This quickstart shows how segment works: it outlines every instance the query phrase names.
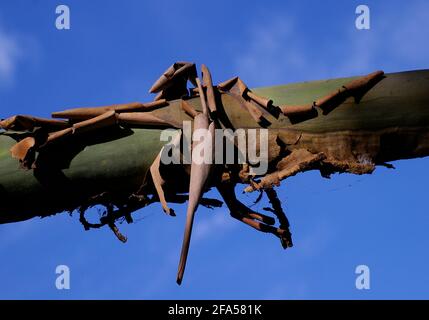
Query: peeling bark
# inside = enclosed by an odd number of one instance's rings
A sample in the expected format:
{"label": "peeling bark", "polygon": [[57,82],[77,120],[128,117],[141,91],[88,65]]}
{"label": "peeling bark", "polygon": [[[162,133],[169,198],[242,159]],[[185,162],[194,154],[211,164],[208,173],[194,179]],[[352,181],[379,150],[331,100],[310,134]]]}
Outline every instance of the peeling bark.
{"label": "peeling bark", "polygon": [[[0,223],[17,222],[37,216],[48,216],[59,212],[78,210],[85,229],[108,226],[120,241],[126,241],[115,223],[120,218],[132,223],[132,212],[156,202],[161,202],[164,211],[174,217],[174,213],[168,206],[168,202],[184,202],[188,197],[187,219],[177,279],[178,283],[182,281],[195,213],[199,204],[219,206],[219,200],[203,199],[204,191],[213,187],[217,188],[234,218],[262,232],[272,234],[279,238],[284,248],[292,246],[289,222],[273,187],[280,185],[281,181],[296,174],[310,170],[319,170],[324,177],[337,172],[360,174],[371,173],[377,165],[391,166],[386,162],[429,155],[429,71],[408,72],[385,75],[380,71],[361,77],[310,82],[250,90],[240,78],[236,77],[215,86],[207,66],[203,66],[202,83],[198,77],[195,64],[186,62],[177,62],[165,71],[149,91],[158,94],[154,102],[71,109],[54,113],[53,117],[67,120],[44,119],[31,116],[14,116],[0,122],[0,175]],[[264,176],[251,176],[249,163],[217,166],[193,163],[189,166],[173,164],[165,165],[159,161],[165,144],[158,139],[162,128],[172,128],[181,131],[183,120],[194,120],[194,129],[237,128],[268,128],[269,170]],[[277,218],[279,226],[273,217],[253,211],[237,200],[233,189],[240,183],[246,184],[245,191],[264,190],[273,208],[265,208]],[[86,209],[99,204],[107,208],[99,223],[91,224],[85,218]],[[178,134],[174,143],[179,149],[182,135]],[[187,90],[189,80],[195,87]]]}

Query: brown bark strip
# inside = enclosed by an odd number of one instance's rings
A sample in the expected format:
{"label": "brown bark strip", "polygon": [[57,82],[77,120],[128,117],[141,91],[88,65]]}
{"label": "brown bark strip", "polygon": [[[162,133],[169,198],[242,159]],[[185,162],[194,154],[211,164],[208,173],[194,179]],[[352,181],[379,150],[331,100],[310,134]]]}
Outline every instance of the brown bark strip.
{"label": "brown bark strip", "polygon": [[154,101],[157,101],[165,99],[165,95],[164,91],[161,91],[155,96]]}
{"label": "brown bark strip", "polygon": [[[259,107],[258,108],[259,103],[255,102],[248,96],[249,90],[243,81],[239,77],[235,77],[217,86],[221,89],[221,90],[227,92],[232,96],[239,100],[241,105],[247,110],[251,116],[259,125],[264,126],[267,121],[264,117],[262,112]],[[266,102],[258,98],[255,99],[261,100],[261,104]],[[256,97],[256,95],[253,96]]]}
{"label": "brown bark strip", "polygon": [[337,90],[315,101],[315,105],[320,108],[326,112],[333,108],[344,100],[348,97],[353,96],[357,97],[358,94],[362,94],[377,82],[381,80],[384,75],[384,71],[377,71],[362,77],[361,77],[346,84]]}
{"label": "brown bark strip", "polygon": [[71,125],[67,122],[62,120],[47,119],[25,115],[17,115],[0,121],[0,128],[7,130],[24,131],[31,131],[38,127],[42,127],[46,130],[50,131],[51,130],[56,130],[68,127]]}
{"label": "brown bark strip", "polygon": [[269,110],[271,105],[272,105],[273,101],[264,97],[261,97],[252,92],[253,91],[248,90],[247,92],[247,96],[252,100],[266,109]]}
{"label": "brown bark strip", "polygon": [[25,159],[27,155],[29,150],[34,147],[36,142],[34,137],[27,137],[22,140],[14,145],[10,150],[12,157],[18,159],[22,163]]}
{"label": "brown bark strip", "polygon": [[285,234],[287,234],[287,231],[280,228],[278,228],[264,224],[265,223],[258,222],[252,219],[248,216],[243,215],[245,216],[232,216],[235,218],[250,226],[259,231],[266,233],[270,233],[277,236],[281,238],[285,237]]}
{"label": "brown bark strip", "polygon": [[285,230],[268,225],[265,223],[271,224],[275,224],[274,218],[265,216],[270,219],[264,219],[264,215],[260,216],[262,222],[258,222],[253,219],[257,217],[257,215],[250,215],[251,210],[244,205],[239,201],[237,199],[234,193],[234,189],[232,184],[228,183],[221,183],[216,186],[218,190],[225,202],[229,210],[232,217],[254,228],[259,231],[267,233],[271,233],[277,236],[282,237],[286,232]]}
{"label": "brown bark strip", "polygon": [[52,118],[64,118],[74,120],[79,120],[92,118],[103,114],[109,111],[115,111],[116,113],[133,112],[142,112],[151,111],[158,108],[163,107],[168,105],[167,101],[164,99],[153,101],[154,102],[145,103],[135,102],[131,103],[114,105],[97,107],[79,108],[70,109],[62,111],[52,113]]}
{"label": "brown bark strip", "polygon": [[326,158],[326,156],[322,153],[314,154],[304,149],[297,149],[293,150],[291,154],[283,158],[277,165],[277,171],[270,174],[264,176],[259,183],[253,183],[244,189],[245,192],[252,192],[255,190],[265,189],[280,185],[280,181],[286,178],[294,175],[299,172],[303,172],[311,168],[313,164],[314,164]]}
{"label": "brown bark strip", "polygon": [[[351,96],[355,96],[360,93],[364,93],[364,91],[370,89],[369,87],[379,81],[383,77],[384,73],[383,71],[377,71],[365,76],[361,77],[346,84],[337,90],[330,93],[323,97],[318,99],[311,104],[299,105],[283,105],[279,106],[280,109],[285,116],[289,116],[304,115],[309,113],[313,111],[316,106],[322,109],[325,114],[335,107],[343,102],[347,97]],[[247,93],[249,96],[250,92]]]}
{"label": "brown bark strip", "polygon": [[50,143],[55,141],[63,137],[71,135],[80,134],[92,131],[95,131],[102,128],[115,125],[117,121],[116,115],[114,111],[108,111],[98,116],[81,122],[75,123],[72,127],[59,131],[52,133],[49,135],[46,143]]}
{"label": "brown bark strip", "polygon": [[280,170],[278,174],[280,181],[295,174],[309,169],[313,164],[323,160],[327,157],[322,153],[314,154],[306,150],[302,149],[298,149],[293,151],[292,151],[291,155],[285,158],[278,163],[277,168]]}
{"label": "brown bark strip", "polygon": [[367,174],[372,173],[375,169],[375,164],[371,163],[363,164],[356,161],[342,161],[331,159],[326,159],[322,162],[328,166],[332,166],[333,170],[333,171],[340,172],[347,172],[360,175],[363,174]]}
{"label": "brown bark strip", "polygon": [[200,98],[202,109],[203,114],[208,115],[208,110],[206,102],[206,100],[203,88],[202,87],[200,79],[197,77],[196,76],[195,81],[197,85],[198,90]]}
{"label": "brown bark strip", "polygon": [[215,113],[216,111],[216,104],[214,90],[213,86],[212,79],[209,69],[203,64],[201,67],[202,71],[202,75],[204,85],[206,86],[207,102],[208,107],[210,111],[210,113]]}
{"label": "brown bark strip", "polygon": [[150,171],[152,178],[156,191],[164,212],[169,215],[171,216],[175,216],[175,211],[168,207],[163,188],[163,186],[165,182],[161,176],[159,169],[160,169],[160,160],[162,152],[162,149],[161,151],[156,158],[150,168]]}
{"label": "brown bark strip", "polygon": [[71,127],[63,130],[62,130],[50,133],[48,136],[47,142],[54,141],[55,141],[61,138],[61,137],[69,135],[73,133],[73,129]]}
{"label": "brown bark strip", "polygon": [[157,93],[171,86],[174,80],[185,81],[185,82],[190,78],[189,75],[193,75],[195,67],[195,63],[183,62],[176,62],[165,71],[161,76],[154,84],[151,88],[149,92],[152,93]]}
{"label": "brown bark strip", "polygon": [[168,127],[181,128],[182,124],[171,119],[161,118],[157,116],[150,112],[140,112],[138,113],[123,113],[117,114],[118,123],[121,124],[134,126],[132,125],[141,126]]}
{"label": "brown bark strip", "polygon": [[243,100],[243,104],[246,109],[255,121],[260,124],[260,123],[264,121],[263,113],[254,105],[251,103],[247,101]]}
{"label": "brown bark strip", "polygon": [[182,99],[181,102],[181,107],[184,112],[189,116],[192,118],[195,118],[199,113],[194,109],[192,105],[190,105],[187,101]]}
{"label": "brown bark strip", "polygon": [[[177,276],[177,283],[180,285],[182,281],[185,269],[189,248],[195,213],[197,209],[205,187],[207,183],[212,166],[212,164],[204,164],[206,163],[198,164],[192,160],[190,177],[189,194],[189,201],[187,211],[187,216],[183,241]],[[202,143],[211,144],[211,152],[213,157],[214,151],[214,130],[215,126],[213,122],[209,124],[208,114],[198,114],[194,120],[194,130],[205,129],[211,133],[212,140],[205,139],[202,141],[196,141],[193,145],[193,149]],[[207,150],[208,148],[203,149]]]}
{"label": "brown bark strip", "polygon": [[77,123],[72,126],[73,134],[77,134],[84,133],[89,131],[93,131],[99,129],[109,126],[115,125],[117,122],[116,115],[115,111],[108,111],[96,117],[80,122]]}
{"label": "brown bark strip", "polygon": [[292,116],[304,114],[311,112],[314,108],[312,104],[309,104],[305,105],[285,105],[279,106],[280,109],[285,116]]}
{"label": "brown bark strip", "polygon": [[349,91],[353,92],[362,88],[366,86],[367,85],[380,80],[384,76],[384,72],[380,70],[379,70],[362,77],[361,77],[348,83],[343,86]]}
{"label": "brown bark strip", "polygon": [[268,188],[270,189],[265,189],[265,193],[266,193],[270,203],[273,206],[271,211],[275,214],[278,219],[280,224],[280,228],[287,232],[281,238],[281,242],[284,249],[289,247],[293,247],[292,237],[289,229],[290,225],[285,213],[284,212],[282,207],[281,202],[278,197],[277,192],[272,188]]}
{"label": "brown bark strip", "polygon": [[248,91],[249,90],[246,84],[239,78],[237,78],[237,80],[236,84],[239,91],[242,97],[245,98]]}
{"label": "brown bark strip", "polygon": [[122,234],[117,227],[113,221],[110,221],[108,224],[109,227],[118,239],[120,241],[123,243],[126,243],[127,241],[127,237]]}
{"label": "brown bark strip", "polygon": [[219,89],[223,91],[229,91],[233,85],[237,82],[238,78],[239,77],[234,77],[230,79],[218,84],[217,87]]}
{"label": "brown bark strip", "polygon": [[265,119],[261,110],[259,110],[257,106],[256,106],[250,102],[246,101],[243,97],[233,92],[229,92],[229,94],[239,101],[239,102],[244,108],[258,124],[259,124],[263,123]]}
{"label": "brown bark strip", "polygon": [[[42,147],[63,137],[71,135],[84,133],[89,131],[93,131],[101,128],[113,125],[116,123],[116,117],[114,111],[109,111],[97,117],[84,121],[75,124],[71,127],[58,131],[50,133],[47,138],[45,142],[38,142],[41,147]],[[29,150],[36,146],[36,139],[33,137],[28,137],[15,144],[10,150],[13,157],[19,159],[22,163],[26,158]]]}
{"label": "brown bark strip", "polygon": [[275,222],[274,218],[271,217],[261,213],[253,212],[253,211],[249,209],[249,211],[248,216],[253,219],[258,220],[266,224],[270,225],[274,225],[275,223]]}

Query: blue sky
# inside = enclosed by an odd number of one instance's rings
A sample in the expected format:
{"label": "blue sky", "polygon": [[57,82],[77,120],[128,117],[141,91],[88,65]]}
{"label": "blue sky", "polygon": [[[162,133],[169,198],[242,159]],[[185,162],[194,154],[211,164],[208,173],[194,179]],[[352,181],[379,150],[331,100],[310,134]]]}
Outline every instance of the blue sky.
{"label": "blue sky", "polygon": [[[109,230],[84,231],[77,218],[62,214],[56,217],[0,226],[0,298],[105,299],[203,299],[207,298],[276,299],[324,299],[429,298],[429,275],[427,187],[429,158],[394,162],[396,170],[378,168],[374,174],[366,176],[336,175],[330,180],[322,179],[317,172],[305,173],[285,181],[279,191],[291,222],[295,247],[284,252],[276,238],[258,232],[230,218],[225,207],[214,210],[199,209],[184,282],[180,288],[174,284],[184,224],[185,206],[173,206],[179,216],[173,219],[164,215],[159,205],[153,205],[134,214],[137,223],[120,227],[130,240],[125,245],[116,240]],[[77,1],[19,0],[0,2],[0,116],[4,117],[19,113],[45,116],[64,107],[101,105],[153,99],[147,92],[154,80],[174,61],[185,60],[208,64],[216,83],[238,74],[251,88],[299,81],[364,74],[379,69],[389,72],[429,68],[429,4],[424,1],[260,1],[219,1],[215,2],[189,1]],[[371,30],[359,31],[355,28],[355,7],[363,3],[369,5],[371,12]],[[71,9],[71,30],[60,31],[55,28],[55,7],[64,3]],[[355,267],[361,264],[369,265],[371,272],[371,289],[362,291],[355,288]],[[61,264],[69,265],[71,272],[71,289],[59,291],[55,286],[55,267]],[[250,204],[256,195],[242,197]],[[267,204],[263,202],[253,208],[259,209]]]}

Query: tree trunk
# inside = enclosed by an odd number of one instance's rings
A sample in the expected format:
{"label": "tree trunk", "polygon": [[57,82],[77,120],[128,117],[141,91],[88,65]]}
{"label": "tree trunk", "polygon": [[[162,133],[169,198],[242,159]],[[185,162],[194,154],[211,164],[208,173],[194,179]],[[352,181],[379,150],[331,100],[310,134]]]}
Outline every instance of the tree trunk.
{"label": "tree trunk", "polygon": [[[39,156],[45,159],[44,166],[34,170],[27,170],[20,168],[18,161],[11,157],[9,150],[16,142],[10,135],[0,135],[0,223],[24,220],[36,216],[45,216],[77,207],[88,197],[105,192],[109,192],[121,195],[128,195],[136,191],[140,186],[148,169],[164,144],[159,138],[161,130],[145,128],[131,129],[104,129],[95,135],[90,136],[85,142],[75,141],[68,144],[52,147],[48,153]],[[294,123],[282,115],[278,119],[270,118],[271,125],[267,129],[290,129],[311,134],[329,134],[346,131],[371,133],[388,128],[392,129],[411,128],[418,137],[411,136],[410,141],[398,141],[403,144],[413,143],[418,145],[410,150],[404,145],[403,152],[394,152],[381,149],[377,151],[381,160],[390,160],[426,156],[429,152],[428,140],[429,118],[429,71],[415,71],[399,73],[387,74],[385,79],[376,85],[357,103],[352,98],[348,99],[329,114]],[[294,105],[309,103],[337,89],[354,78],[345,78],[253,89],[254,93],[273,99],[275,105],[290,104]],[[221,99],[225,112],[235,128],[257,127],[256,122],[227,95],[222,95]],[[180,108],[180,101],[170,101],[170,106],[154,111],[160,115],[178,121],[189,119]],[[199,97],[187,101],[198,110],[201,110]],[[330,139],[329,143],[336,144],[335,139]]]}

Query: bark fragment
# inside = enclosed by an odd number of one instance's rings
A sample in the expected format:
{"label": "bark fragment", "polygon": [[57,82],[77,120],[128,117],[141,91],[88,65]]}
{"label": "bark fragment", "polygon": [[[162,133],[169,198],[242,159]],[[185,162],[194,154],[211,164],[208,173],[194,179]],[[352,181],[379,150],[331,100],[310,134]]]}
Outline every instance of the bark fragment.
{"label": "bark fragment", "polygon": [[163,98],[168,100],[177,99],[187,95],[188,94],[187,85],[187,81],[190,80],[196,86],[195,79],[197,74],[195,64],[187,62],[176,62],[166,70],[150,89],[149,93],[160,93],[156,98],[156,100]]}
{"label": "bark fragment", "polygon": [[194,119],[199,113],[194,109],[192,105],[191,105],[185,100],[181,100],[181,107],[184,112],[189,116]]}
{"label": "bark fragment", "polygon": [[269,121],[265,118],[261,109],[262,107],[247,96],[247,93],[249,90],[242,80],[236,77],[228,81],[217,86],[223,91],[236,99],[240,104],[251,116],[259,125],[265,127],[269,125]]}
{"label": "bark fragment", "polygon": [[296,149],[291,152],[291,154],[283,158],[277,165],[277,171],[266,175],[262,178],[260,182],[254,182],[249,186],[244,189],[245,192],[251,192],[255,190],[266,189],[281,185],[280,184],[280,181],[286,178],[294,175],[300,172],[303,172],[314,168],[314,166],[327,157],[322,153],[314,154],[304,149]]}
{"label": "bark fragment", "polygon": [[163,188],[163,186],[165,183],[159,171],[160,167],[160,159],[162,151],[161,151],[150,168],[150,171],[154,185],[156,189],[159,200],[165,213],[171,216],[175,216],[175,211],[168,207]]}
{"label": "bark fragment", "polygon": [[42,127],[48,131],[55,130],[59,130],[59,129],[68,127],[70,125],[66,121],[50,119],[41,118],[32,116],[22,115],[17,115],[0,121],[0,128],[5,130],[24,131],[33,131],[35,128]]}
{"label": "bark fragment", "polygon": [[133,112],[140,112],[151,111],[158,108],[168,106],[168,102],[164,99],[159,100],[147,103],[133,102],[134,103],[121,104],[108,106],[96,107],[91,107],[70,109],[62,111],[52,113],[52,118],[63,118],[75,120],[89,119],[103,114],[110,111],[115,111],[116,113]]}
{"label": "bark fragment", "polygon": [[210,113],[210,114],[214,114],[216,111],[216,106],[215,95],[213,86],[212,79],[209,69],[203,64],[201,67],[203,76],[203,80],[204,84],[206,87],[207,103]]}
{"label": "bark fragment", "polygon": [[[187,216],[183,242],[177,277],[177,283],[181,284],[182,281],[188,253],[194,218],[195,212],[198,208],[199,202],[204,192],[204,188],[206,187],[210,172],[212,168],[212,164],[201,163],[203,164],[196,163],[193,158],[191,166],[189,193],[189,202],[187,212]],[[212,140],[206,139],[203,142],[199,141],[193,143],[193,150],[200,144],[203,143],[207,144],[211,147],[204,148],[204,150],[210,149],[213,158],[214,152],[213,148],[214,146],[214,123],[209,123],[208,114],[204,113],[196,116],[194,122],[194,130],[205,129],[211,134]]]}

